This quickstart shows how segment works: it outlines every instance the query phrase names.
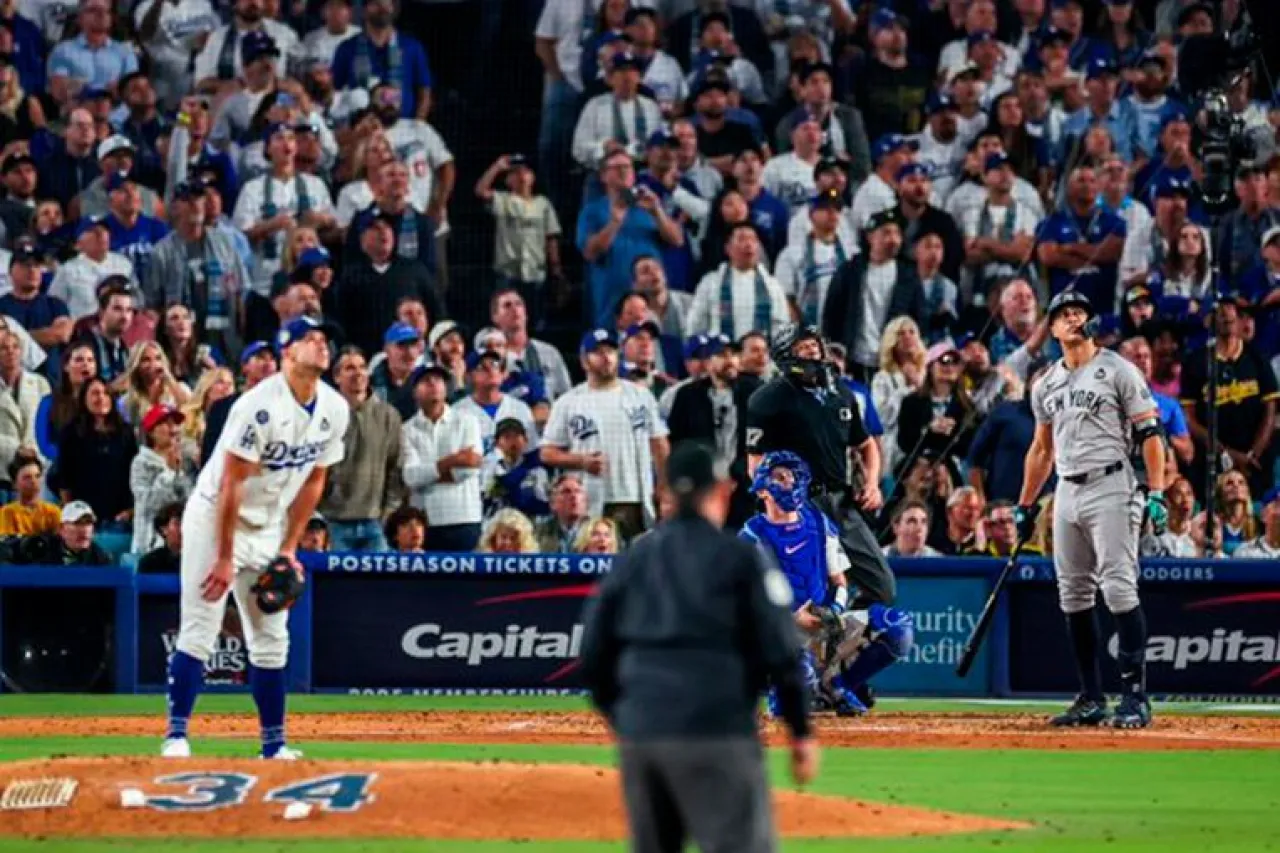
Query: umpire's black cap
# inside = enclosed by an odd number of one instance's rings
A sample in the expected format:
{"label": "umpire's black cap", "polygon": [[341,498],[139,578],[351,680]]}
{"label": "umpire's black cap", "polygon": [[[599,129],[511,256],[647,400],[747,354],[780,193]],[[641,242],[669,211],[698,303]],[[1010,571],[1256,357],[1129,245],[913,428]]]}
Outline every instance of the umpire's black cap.
{"label": "umpire's black cap", "polygon": [[667,458],[667,481],[673,491],[679,499],[685,499],[704,491],[717,483],[730,479],[728,466],[717,459],[708,445],[699,441],[688,440],[679,443]]}

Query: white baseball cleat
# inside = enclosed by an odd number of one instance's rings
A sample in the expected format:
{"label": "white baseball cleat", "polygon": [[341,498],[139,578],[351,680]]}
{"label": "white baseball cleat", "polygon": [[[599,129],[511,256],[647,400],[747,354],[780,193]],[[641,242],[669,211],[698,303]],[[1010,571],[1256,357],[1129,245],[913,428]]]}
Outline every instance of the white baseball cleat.
{"label": "white baseball cleat", "polygon": [[274,755],[270,756],[261,755],[260,757],[266,760],[299,760],[303,758],[303,753],[299,750],[286,746],[282,746]]}
{"label": "white baseball cleat", "polygon": [[191,757],[191,750],[189,742],[186,738],[167,738],[162,745],[161,755],[165,758],[187,758]]}

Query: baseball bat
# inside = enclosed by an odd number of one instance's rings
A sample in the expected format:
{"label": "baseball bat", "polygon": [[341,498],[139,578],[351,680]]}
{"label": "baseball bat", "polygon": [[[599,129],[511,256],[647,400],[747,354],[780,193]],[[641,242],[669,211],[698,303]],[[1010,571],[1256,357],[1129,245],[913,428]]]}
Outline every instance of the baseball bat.
{"label": "baseball bat", "polygon": [[963,678],[967,676],[975,660],[993,619],[1000,594],[1017,565],[1021,554],[1022,542],[1019,541],[997,578],[983,608],[982,612],[965,644],[956,672],[957,676]]}

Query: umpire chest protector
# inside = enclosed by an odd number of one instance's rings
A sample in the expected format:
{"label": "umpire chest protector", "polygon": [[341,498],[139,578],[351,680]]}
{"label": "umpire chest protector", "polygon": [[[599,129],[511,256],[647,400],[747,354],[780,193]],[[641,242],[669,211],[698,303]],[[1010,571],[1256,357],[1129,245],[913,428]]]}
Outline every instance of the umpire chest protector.
{"label": "umpire chest protector", "polygon": [[812,468],[814,484],[828,491],[841,491],[847,487],[847,448],[861,445],[866,439],[857,403],[850,392],[842,386],[826,389],[805,389],[784,378],[775,378],[752,396],[748,416],[748,452],[763,453],[778,450],[790,450],[803,458]]}

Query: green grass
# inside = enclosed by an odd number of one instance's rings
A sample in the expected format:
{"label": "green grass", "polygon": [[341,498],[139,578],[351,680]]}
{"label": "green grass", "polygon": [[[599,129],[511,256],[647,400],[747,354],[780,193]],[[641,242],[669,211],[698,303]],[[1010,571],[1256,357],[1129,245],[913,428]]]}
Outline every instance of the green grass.
{"label": "green grass", "polygon": [[[840,853],[861,848],[883,853],[957,853],[961,851],[1026,851],[1032,853],[1163,853],[1174,851],[1257,853],[1280,850],[1280,751],[1111,752],[827,749],[815,792],[1026,821],[1037,827],[1023,832],[919,839],[807,841],[785,843],[784,850],[800,853]],[[201,853],[373,853],[581,853],[623,850],[623,845],[555,842],[545,843],[394,841],[76,841],[0,839],[0,853],[27,853],[33,851],[163,853],[189,849]],[[369,761],[397,759],[508,760],[611,764],[614,751],[600,746],[527,746],[444,744],[306,742],[307,757]],[[298,697],[290,701],[294,711],[386,711],[450,707],[469,708],[581,709],[582,700],[467,697]],[[150,755],[158,747],[153,739],[128,737],[0,739],[0,761],[59,755]],[[0,715],[115,713],[159,713],[161,697],[5,697],[0,698]],[[244,757],[253,753],[252,742],[220,739],[196,742],[200,755]],[[246,697],[208,696],[201,698],[201,712],[247,711]],[[1029,709],[958,703],[929,703],[930,710],[1023,711]],[[774,782],[786,786],[785,754],[770,755]],[[915,704],[893,703],[895,708],[920,707]]]}

